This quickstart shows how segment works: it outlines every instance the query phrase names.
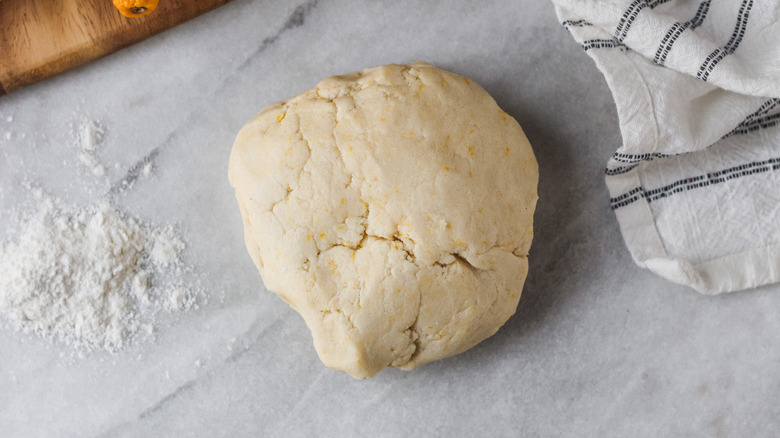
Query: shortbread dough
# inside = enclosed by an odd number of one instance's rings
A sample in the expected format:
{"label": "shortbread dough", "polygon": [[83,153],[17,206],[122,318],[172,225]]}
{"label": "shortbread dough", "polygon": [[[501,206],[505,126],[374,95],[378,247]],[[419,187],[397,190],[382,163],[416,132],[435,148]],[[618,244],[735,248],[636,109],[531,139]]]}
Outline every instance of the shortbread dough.
{"label": "shortbread dough", "polygon": [[243,216],[246,246],[266,285],[305,318],[323,364],[364,380],[389,366],[407,370],[466,350],[495,333],[515,311],[527,273],[527,256],[533,236],[532,223],[537,196],[538,167],[532,149],[520,126],[475,82],[420,61],[407,65],[388,65],[325,79],[302,95],[267,107],[240,130],[230,155],[229,176]]}

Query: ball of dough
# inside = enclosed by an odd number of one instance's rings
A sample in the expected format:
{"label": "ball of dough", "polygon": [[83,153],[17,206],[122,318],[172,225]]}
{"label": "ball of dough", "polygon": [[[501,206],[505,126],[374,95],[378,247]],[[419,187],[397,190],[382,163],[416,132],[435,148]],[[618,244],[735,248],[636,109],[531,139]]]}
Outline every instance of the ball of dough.
{"label": "ball of dough", "polygon": [[515,311],[527,273],[527,256],[532,240],[532,222],[537,196],[538,168],[532,149],[518,123],[498,107],[490,95],[473,81],[422,62],[405,65],[389,65],[325,79],[302,95],[267,107],[240,130],[230,156],[229,175],[244,221],[246,246],[266,285],[303,316],[311,331],[316,349],[323,364],[365,380],[387,366],[407,370],[466,350],[495,333]]}

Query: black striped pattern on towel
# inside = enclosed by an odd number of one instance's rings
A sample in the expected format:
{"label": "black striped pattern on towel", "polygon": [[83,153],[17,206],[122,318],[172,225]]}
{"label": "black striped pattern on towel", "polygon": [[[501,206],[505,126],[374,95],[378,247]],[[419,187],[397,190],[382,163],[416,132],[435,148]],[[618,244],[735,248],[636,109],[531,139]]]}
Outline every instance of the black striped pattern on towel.
{"label": "black striped pattern on towel", "polygon": [[666,59],[674,44],[686,29],[694,29],[701,26],[708,13],[711,0],[706,0],[701,2],[695,15],[692,19],[684,23],[677,22],[671,27],[664,37],[655,55],[653,62],[660,65],[664,65]]}
{"label": "black striped pattern on towel", "polygon": [[705,60],[697,73],[697,77],[706,82],[711,73],[720,61],[728,55],[733,53],[739,46],[744,36],[747,27],[750,10],[753,8],[753,0],[743,0],[738,13],[736,25],[731,37],[724,46],[713,51]]}
{"label": "black striped pattern on towel", "polygon": [[747,163],[722,170],[679,180],[671,184],[654,189],[648,190],[641,186],[635,188],[622,195],[610,199],[611,209],[616,210],[639,200],[644,199],[649,203],[690,190],[709,186],[751,175],[780,169],[780,157],[765,160]]}

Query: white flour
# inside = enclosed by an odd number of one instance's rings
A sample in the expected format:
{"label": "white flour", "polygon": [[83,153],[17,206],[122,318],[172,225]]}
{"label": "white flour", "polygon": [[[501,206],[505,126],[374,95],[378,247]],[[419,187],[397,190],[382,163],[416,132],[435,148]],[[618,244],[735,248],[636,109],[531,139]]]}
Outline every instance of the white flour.
{"label": "white flour", "polygon": [[160,309],[177,310],[191,306],[193,298],[191,292],[182,286],[164,289],[152,287],[151,279],[181,265],[180,256],[184,244],[172,228],[153,229],[123,215],[107,203],[69,215],[60,214],[51,199],[44,198],[36,215],[24,225],[18,239],[0,247],[0,312],[22,330],[62,340],[74,347],[118,349],[142,327],[151,332],[151,327],[143,327],[143,318]]}
{"label": "white flour", "polygon": [[[19,328],[42,336],[61,339],[73,347],[118,349],[141,328],[152,329],[143,325],[145,319],[158,309],[179,310],[191,305],[193,300],[191,292],[182,287],[160,291],[152,285],[150,278],[161,276],[175,267],[180,268],[180,253],[184,245],[172,228],[153,229],[121,214],[107,203],[69,215],[60,214],[51,199],[42,199],[38,213],[24,225],[17,241],[0,246],[0,312]],[[180,305],[171,306],[173,300]]]}
{"label": "white flour", "polygon": [[87,151],[94,151],[102,142],[105,132],[100,124],[93,120],[87,120],[80,125],[78,134],[78,138],[81,148]]}
{"label": "white flour", "polygon": [[[135,338],[154,334],[154,316],[161,311],[180,311],[194,306],[197,293],[193,286],[191,272],[183,265],[181,256],[186,245],[174,227],[153,227],[117,210],[106,201],[81,210],[48,197],[39,189],[32,189],[36,204],[33,217],[26,221],[13,220],[5,228],[12,233],[10,240],[0,244],[0,322],[8,321],[18,329],[46,338],[59,340],[79,351],[99,349],[118,350]],[[110,183],[105,167],[96,156],[105,136],[105,129],[95,121],[87,120],[78,124],[72,132],[79,161],[105,182]],[[154,164],[150,159],[139,172],[144,179],[151,174]]]}
{"label": "white flour", "polygon": [[95,121],[91,120],[82,122],[74,136],[76,139],[81,150],[78,157],[82,164],[86,166],[97,176],[104,176],[106,172],[105,166],[99,161],[96,155],[96,151],[102,142],[105,132],[102,126]]}

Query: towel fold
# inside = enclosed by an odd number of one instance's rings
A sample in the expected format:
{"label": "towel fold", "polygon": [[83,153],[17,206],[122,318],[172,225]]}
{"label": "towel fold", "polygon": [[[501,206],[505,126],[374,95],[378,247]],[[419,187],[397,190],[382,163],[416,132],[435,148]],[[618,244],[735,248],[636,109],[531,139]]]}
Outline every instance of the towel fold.
{"label": "towel fold", "polygon": [[606,182],[624,240],[637,264],[671,281],[689,286],[702,293],[713,294],[742,290],[780,281],[780,2],[751,0],[725,2],[670,0],[553,0],[559,19],[603,72],[616,103],[623,143],[607,163]]}

